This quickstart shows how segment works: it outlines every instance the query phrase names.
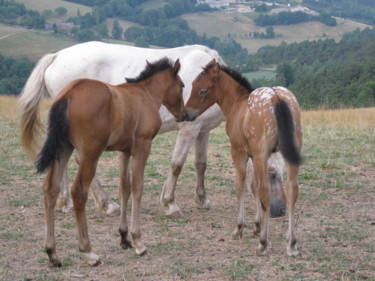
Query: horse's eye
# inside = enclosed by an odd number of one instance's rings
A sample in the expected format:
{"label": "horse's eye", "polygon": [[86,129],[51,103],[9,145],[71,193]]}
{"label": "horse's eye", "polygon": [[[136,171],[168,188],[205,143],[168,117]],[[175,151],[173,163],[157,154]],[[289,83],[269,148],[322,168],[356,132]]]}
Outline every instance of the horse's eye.
{"label": "horse's eye", "polygon": [[204,96],[208,94],[209,90],[208,92],[208,89],[202,89],[199,91],[199,95],[202,96]]}

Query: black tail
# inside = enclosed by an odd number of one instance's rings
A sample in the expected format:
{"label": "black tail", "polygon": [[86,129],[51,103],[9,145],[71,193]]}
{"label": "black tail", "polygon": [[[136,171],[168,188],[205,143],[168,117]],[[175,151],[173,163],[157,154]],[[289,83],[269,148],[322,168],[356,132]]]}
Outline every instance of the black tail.
{"label": "black tail", "polygon": [[38,156],[36,163],[36,168],[38,173],[41,173],[51,166],[52,163],[59,158],[61,153],[66,145],[70,143],[68,138],[69,132],[69,121],[67,117],[67,113],[68,99],[63,99],[54,103],[50,111],[49,118],[48,136],[41,151]]}
{"label": "black tail", "polygon": [[275,106],[275,112],[277,123],[278,130],[279,134],[279,147],[282,154],[287,161],[292,164],[301,165],[302,161],[301,157],[296,145],[294,135],[294,129],[295,131],[293,120],[293,116],[291,111],[288,105],[285,101],[279,100]]}

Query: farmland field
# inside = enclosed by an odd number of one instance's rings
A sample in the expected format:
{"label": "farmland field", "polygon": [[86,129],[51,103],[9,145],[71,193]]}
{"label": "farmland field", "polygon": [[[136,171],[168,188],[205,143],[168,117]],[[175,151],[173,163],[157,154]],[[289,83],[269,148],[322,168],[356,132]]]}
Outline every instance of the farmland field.
{"label": "farmland field", "polygon": [[[176,132],[167,133],[156,137],[146,170],[145,185],[141,215],[142,235],[149,252],[144,256],[137,256],[133,250],[121,250],[118,230],[119,218],[98,216],[92,198],[88,202],[87,209],[90,237],[94,251],[101,256],[102,264],[97,267],[89,267],[83,255],[78,252],[73,214],[56,210],[56,225],[57,251],[63,263],[63,268],[50,268],[44,249],[44,217],[41,188],[45,175],[36,175],[32,161],[26,156],[19,143],[19,130],[17,124],[16,98],[1,95],[0,100],[0,250],[0,280],[7,280],[347,280],[375,280],[375,214],[374,209],[375,153],[375,108],[365,109],[303,112],[304,136],[303,156],[305,161],[299,173],[300,193],[296,211],[296,232],[301,256],[293,257],[286,256],[284,235],[287,229],[287,218],[270,219],[270,238],[272,243],[266,256],[256,256],[255,251],[259,240],[252,236],[253,221],[255,208],[253,198],[246,196],[246,225],[242,240],[231,240],[231,233],[236,224],[236,199],[234,187],[235,172],[230,156],[228,139],[223,124],[212,132],[209,145],[208,166],[206,173],[206,188],[212,204],[212,210],[199,210],[194,206],[195,173],[193,153],[190,154],[179,179],[176,195],[176,200],[185,215],[181,218],[172,218],[165,216],[158,202],[170,163],[171,149],[174,144]],[[98,168],[98,175],[113,199],[118,200],[118,172],[115,153],[104,153]],[[70,180],[74,174],[76,165],[72,160],[69,168]],[[42,114],[45,118],[50,102],[43,102]]]}

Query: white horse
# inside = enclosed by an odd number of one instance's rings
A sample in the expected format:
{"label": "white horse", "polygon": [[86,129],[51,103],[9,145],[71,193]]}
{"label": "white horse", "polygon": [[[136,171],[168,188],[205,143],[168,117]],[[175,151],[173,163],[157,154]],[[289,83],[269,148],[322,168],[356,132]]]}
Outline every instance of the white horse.
{"label": "white horse", "polygon": [[[111,84],[125,83],[125,77],[135,77],[145,68],[146,60],[152,62],[166,56],[173,60],[180,59],[181,67],[179,74],[185,85],[183,93],[184,101],[188,100],[191,90],[192,82],[206,64],[213,59],[221,63],[225,63],[216,51],[202,45],[194,45],[168,49],[151,49],[95,42],[89,42],[70,47],[53,54],[48,54],[41,58],[29,77],[19,100],[22,131],[26,133],[21,139],[35,139],[25,135],[39,135],[44,130],[39,117],[39,104],[46,90],[53,99],[60,92],[63,87],[73,80],[81,78],[89,78],[99,80]],[[195,200],[198,207],[209,209],[210,205],[204,186],[204,174],[206,169],[207,155],[207,147],[210,130],[216,127],[225,119],[219,107],[216,103],[193,122],[184,122],[177,124],[174,118],[163,105],[159,112],[163,123],[159,133],[166,132],[179,129],[175,147],[172,156],[171,168],[161,194],[160,201],[167,215],[181,216],[181,212],[174,199],[174,194],[177,180],[192,144],[195,142],[195,163],[197,174],[197,182]],[[108,214],[119,214],[119,205],[113,202],[101,186],[99,180],[95,177],[92,182],[91,187],[99,211],[104,211]],[[72,206],[66,175],[60,195],[59,204],[67,212]],[[37,143],[23,143],[25,148],[34,158],[40,147]]]}

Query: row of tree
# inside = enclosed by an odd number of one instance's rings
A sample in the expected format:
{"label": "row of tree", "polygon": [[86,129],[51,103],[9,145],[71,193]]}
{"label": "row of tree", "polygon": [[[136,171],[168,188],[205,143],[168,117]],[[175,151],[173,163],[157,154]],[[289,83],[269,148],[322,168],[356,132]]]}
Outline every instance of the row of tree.
{"label": "row of tree", "polygon": [[253,80],[255,86],[272,85],[281,85],[289,87],[295,94],[304,108],[315,108],[323,105],[329,107],[349,106],[358,107],[375,106],[375,28],[362,30],[358,30],[345,34],[342,40],[337,43],[331,39],[315,41],[306,41],[299,43],[288,44],[284,43],[276,47],[264,47],[252,56],[248,62],[254,68],[264,64],[277,64],[277,75],[275,79],[269,80]]}
{"label": "row of tree", "polygon": [[301,23],[306,22],[315,21],[319,21],[326,25],[333,26],[337,25],[336,19],[333,18],[329,15],[324,13],[318,16],[311,15],[300,11],[295,12],[282,12],[275,14],[268,15],[262,14],[253,20],[259,26],[283,25],[288,25]]}

